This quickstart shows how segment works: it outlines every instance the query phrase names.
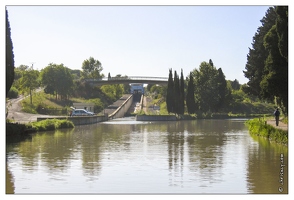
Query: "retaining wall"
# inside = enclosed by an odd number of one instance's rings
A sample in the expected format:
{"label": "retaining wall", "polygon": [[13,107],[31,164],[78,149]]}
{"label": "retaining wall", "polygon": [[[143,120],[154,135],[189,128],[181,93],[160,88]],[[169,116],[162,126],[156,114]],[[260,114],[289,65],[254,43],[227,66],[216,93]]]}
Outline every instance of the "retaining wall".
{"label": "retaining wall", "polygon": [[78,116],[72,117],[65,117],[47,118],[43,117],[37,118],[37,121],[40,121],[48,119],[66,119],[70,121],[72,121],[75,126],[80,125],[92,124],[108,120],[108,115],[103,115],[105,116],[86,116],[76,117]]}
{"label": "retaining wall", "polygon": [[109,115],[109,119],[121,118],[124,117],[124,116],[127,112],[132,104],[133,100],[133,95],[132,95],[128,97],[113,113]]}
{"label": "retaining wall", "polygon": [[137,115],[136,117],[136,121],[176,121],[177,119],[175,115]]}

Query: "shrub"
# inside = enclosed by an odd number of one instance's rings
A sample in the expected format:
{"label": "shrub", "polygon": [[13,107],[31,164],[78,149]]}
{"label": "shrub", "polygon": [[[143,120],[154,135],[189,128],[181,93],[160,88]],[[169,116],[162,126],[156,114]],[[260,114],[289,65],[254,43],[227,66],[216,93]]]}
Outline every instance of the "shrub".
{"label": "shrub", "polygon": [[19,93],[17,89],[15,87],[11,87],[7,95],[8,98],[17,98],[18,97],[18,93]]}
{"label": "shrub", "polygon": [[64,128],[73,128],[74,126],[74,125],[71,121],[65,120],[51,119],[47,119],[37,122],[33,122],[31,123],[32,127],[36,129],[38,131],[47,131],[59,129]]}

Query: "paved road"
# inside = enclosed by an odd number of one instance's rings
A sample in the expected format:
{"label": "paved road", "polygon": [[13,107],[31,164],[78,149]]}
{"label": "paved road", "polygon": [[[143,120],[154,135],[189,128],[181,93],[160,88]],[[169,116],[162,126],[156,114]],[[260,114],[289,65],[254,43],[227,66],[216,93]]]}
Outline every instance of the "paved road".
{"label": "paved road", "polygon": [[7,104],[8,110],[8,114],[7,118],[10,119],[14,120],[15,122],[22,123],[26,123],[36,121],[38,117],[59,117],[57,116],[44,115],[38,114],[34,114],[26,113],[21,111],[22,107],[21,106],[21,101],[25,98],[30,97],[21,95],[16,99],[11,99]]}

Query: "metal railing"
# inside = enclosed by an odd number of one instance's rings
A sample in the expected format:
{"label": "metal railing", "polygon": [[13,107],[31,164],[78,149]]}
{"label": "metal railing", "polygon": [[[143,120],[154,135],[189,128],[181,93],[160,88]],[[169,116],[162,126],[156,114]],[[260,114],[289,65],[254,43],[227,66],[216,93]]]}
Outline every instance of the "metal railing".
{"label": "metal railing", "polygon": [[131,80],[138,80],[155,81],[161,81],[165,82],[169,80],[168,79],[167,77],[152,77],[136,76],[130,76],[128,77],[114,77],[108,78],[92,79],[84,79],[84,81],[89,82],[99,82],[110,81]]}

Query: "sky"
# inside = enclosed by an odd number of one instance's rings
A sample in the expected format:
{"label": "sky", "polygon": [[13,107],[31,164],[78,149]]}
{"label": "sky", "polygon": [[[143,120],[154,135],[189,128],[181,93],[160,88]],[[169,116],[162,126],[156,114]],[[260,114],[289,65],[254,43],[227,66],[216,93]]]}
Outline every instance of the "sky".
{"label": "sky", "polygon": [[179,74],[182,68],[185,78],[194,68],[198,69],[201,62],[212,60],[216,68],[221,68],[228,81],[236,79],[242,84],[248,82],[243,73],[247,60],[247,55],[252,44],[254,35],[261,24],[261,21],[270,5],[262,6],[252,5],[244,6],[201,6],[197,5],[183,6],[149,6],[88,6],[84,5],[76,6],[22,6],[12,5],[7,7],[11,29],[11,35],[13,43],[15,66],[28,65],[40,70],[52,63],[59,64],[63,63],[68,68],[82,70],[83,61],[91,57],[101,62],[103,69],[102,73],[107,76],[109,72],[113,76],[120,75],[136,76],[168,77],[169,69],[176,70]]}

